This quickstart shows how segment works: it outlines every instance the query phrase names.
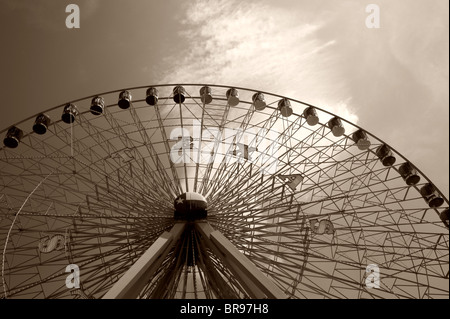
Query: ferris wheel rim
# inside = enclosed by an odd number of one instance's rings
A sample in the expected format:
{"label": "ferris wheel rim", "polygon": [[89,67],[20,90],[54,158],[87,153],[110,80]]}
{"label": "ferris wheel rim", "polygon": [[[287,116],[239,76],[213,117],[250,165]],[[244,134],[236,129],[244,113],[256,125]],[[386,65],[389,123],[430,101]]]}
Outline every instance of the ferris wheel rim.
{"label": "ferris wheel rim", "polygon": [[[337,118],[357,129],[362,130],[368,135],[375,139],[382,144],[387,146],[405,161],[413,165],[419,174],[429,183],[433,184],[446,203],[449,204],[449,199],[446,194],[440,190],[426,174],[422,171],[420,167],[416,165],[394,147],[378,137],[373,133],[365,129],[361,126],[350,121],[345,118],[313,104],[285,96],[261,90],[246,87],[234,86],[223,84],[201,83],[167,83],[163,84],[156,84],[142,85],[107,91],[90,95],[63,103],[39,112],[20,121],[8,126],[0,131],[0,135],[6,133],[10,127],[17,126],[27,121],[34,119],[39,115],[48,112],[61,108],[70,103],[72,104],[99,96],[116,93],[123,91],[145,89],[151,87],[166,87],[189,86],[202,86],[222,88],[234,88],[238,90],[243,90],[265,94],[283,99],[287,99],[294,102],[301,104],[308,107],[312,107],[322,112]],[[105,105],[105,108],[110,108],[116,106],[117,102],[109,105]],[[24,133],[24,138],[30,134],[35,134],[34,132]],[[293,115],[298,116],[302,116],[301,113],[293,112]],[[56,121],[51,123],[51,125],[58,122],[61,122],[61,118]],[[6,146],[0,145],[0,151]],[[81,114],[89,113],[86,111]],[[350,135],[344,134],[349,137]]]}
{"label": "ferris wheel rim", "polygon": [[[298,103],[307,106],[311,106],[320,111],[332,116],[336,116],[336,115],[313,105],[271,93],[267,92],[263,92],[255,90],[230,86],[211,85],[205,84],[179,84],[177,85],[190,86],[205,86],[225,88],[234,88],[251,92],[258,92],[282,99],[287,99]],[[71,103],[75,103],[79,101],[87,100],[95,96],[117,93],[124,90],[131,90],[144,89],[150,86],[139,86],[139,87],[116,90],[102,93],[94,95],[80,99],[72,101]],[[338,118],[345,122],[349,124],[354,128],[361,129],[377,141],[383,144],[388,145],[371,133],[366,131],[359,126],[354,124],[343,118],[339,117]],[[389,146],[391,150],[395,152],[399,156],[405,160],[409,162],[402,154],[398,152],[393,148]],[[420,170],[420,169],[415,166],[414,167],[417,171],[423,177],[429,182],[431,182]],[[152,87],[163,87],[176,86],[176,84],[167,84],[163,85],[155,85]],[[50,109],[44,112],[52,111],[57,109],[65,105],[65,104]],[[34,118],[34,116],[21,121],[20,123],[23,123]],[[448,206],[448,201],[444,195],[437,189],[436,189],[444,198]],[[302,117],[302,115],[298,113],[292,113],[298,117]],[[345,137],[349,140],[351,133],[349,134],[345,134]],[[115,104],[111,104],[106,106],[108,108],[117,105]],[[83,115],[88,113],[90,111],[86,111],[81,113]],[[418,190],[417,185],[413,185],[417,192]],[[382,182],[386,188],[389,188],[383,181]],[[62,120],[52,123],[52,125],[61,121]],[[34,133],[30,133],[24,136],[28,136]],[[372,153],[374,153],[372,149],[368,150]],[[325,125],[321,123],[321,126],[325,127]],[[276,108],[270,107],[273,109],[276,111]],[[313,135],[315,131],[311,130]],[[322,169],[317,165],[320,171]],[[437,211],[438,207],[433,210]],[[194,98],[193,96],[189,96],[190,98]],[[137,101],[141,102],[144,100],[139,100]],[[251,103],[245,102],[249,105]],[[353,157],[357,156],[353,154]]]}

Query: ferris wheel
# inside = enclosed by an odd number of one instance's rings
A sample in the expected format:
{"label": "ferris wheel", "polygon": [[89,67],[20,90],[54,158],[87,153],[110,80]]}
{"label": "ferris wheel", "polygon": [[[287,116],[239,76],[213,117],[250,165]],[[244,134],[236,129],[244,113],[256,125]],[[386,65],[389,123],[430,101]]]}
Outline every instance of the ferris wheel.
{"label": "ferris wheel", "polygon": [[193,298],[449,298],[449,263],[448,200],[420,170],[394,149],[369,132],[324,109],[280,95],[243,88],[214,85],[177,84],[128,88],[87,97],[49,109],[1,131],[4,143],[0,147],[0,246],[2,250],[0,292],[2,298]]}

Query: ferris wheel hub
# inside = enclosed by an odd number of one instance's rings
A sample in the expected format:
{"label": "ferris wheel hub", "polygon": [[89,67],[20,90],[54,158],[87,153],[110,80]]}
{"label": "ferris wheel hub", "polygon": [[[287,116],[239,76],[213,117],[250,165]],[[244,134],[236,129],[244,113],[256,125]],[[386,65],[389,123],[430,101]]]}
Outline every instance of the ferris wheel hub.
{"label": "ferris wheel hub", "polygon": [[[249,89],[202,84],[142,86],[102,93],[60,105],[28,118],[3,131],[0,161],[0,217],[14,211],[14,218],[0,218],[0,237],[4,254],[0,283],[0,298],[99,298],[180,299],[313,298],[448,298],[448,253],[449,203],[443,193],[414,165],[399,153],[372,134],[330,112],[297,100]],[[66,277],[84,285],[71,290],[61,270],[78,264],[93,275],[76,278],[77,270]]]}
{"label": "ferris wheel hub", "polygon": [[193,192],[187,192],[177,197],[174,201],[174,207],[175,211],[174,214],[174,218],[180,220],[191,220],[205,219],[207,216],[207,202],[203,195]]}

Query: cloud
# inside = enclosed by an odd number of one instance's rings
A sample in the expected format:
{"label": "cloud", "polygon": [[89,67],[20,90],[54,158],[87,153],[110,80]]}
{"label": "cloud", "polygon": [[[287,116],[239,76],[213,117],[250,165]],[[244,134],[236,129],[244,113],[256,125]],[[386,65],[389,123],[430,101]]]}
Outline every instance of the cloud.
{"label": "cloud", "polygon": [[437,162],[448,163],[448,144],[448,1],[378,1],[381,11],[381,29],[366,29],[365,21],[368,14],[365,10],[367,4],[358,0],[336,1],[239,1],[198,0],[187,5],[183,21],[184,29],[178,35],[178,53],[167,55],[162,64],[168,68],[162,72],[163,83],[209,83],[240,86],[276,93],[316,105],[363,127],[392,146],[414,163],[444,191],[448,194],[448,179],[440,177],[448,175],[448,168]]}
{"label": "cloud", "polygon": [[185,45],[179,54],[169,55],[162,64],[170,67],[165,70],[162,82],[167,83],[208,83],[247,87],[251,89],[266,91],[315,104],[339,115],[357,123],[358,117],[347,104],[352,98],[344,93],[343,83],[332,70],[336,61],[332,53],[336,42],[332,39],[321,41],[316,35],[326,21],[311,14],[305,15],[305,11],[292,11],[289,6],[277,6],[270,2],[238,1],[196,1],[187,5],[185,17],[182,21],[184,28],[178,35]]}
{"label": "cloud", "polygon": [[344,89],[351,98],[352,105],[359,116],[360,125],[391,145],[424,172],[444,193],[448,194],[448,145],[449,141],[448,128],[449,101],[448,80],[448,2],[436,1],[388,1],[378,0],[381,11],[381,29],[366,29],[361,18],[364,5],[356,1],[347,1],[337,10],[340,14],[333,15],[327,24],[320,31],[320,38],[325,41],[333,39],[337,42],[334,48],[338,61],[334,70],[345,83]]}
{"label": "cloud", "polygon": [[[397,31],[389,38],[389,42],[392,53],[401,64],[410,71],[415,80],[419,82],[429,89],[432,97],[441,100],[446,98],[448,100],[449,54],[448,35],[449,31],[448,18],[449,1],[436,1],[430,2],[426,9],[419,2],[412,2],[405,6],[401,7],[397,4],[392,11],[396,13],[401,13],[408,18],[408,24],[397,20],[391,13],[391,26]],[[448,105],[439,104],[439,107],[448,110]],[[448,14],[441,14],[444,12]]]}

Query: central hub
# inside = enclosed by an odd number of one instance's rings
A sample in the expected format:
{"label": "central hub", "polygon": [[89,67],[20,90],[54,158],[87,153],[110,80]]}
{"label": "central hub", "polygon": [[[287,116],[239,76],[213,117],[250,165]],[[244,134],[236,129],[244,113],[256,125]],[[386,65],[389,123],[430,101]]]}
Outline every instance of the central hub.
{"label": "central hub", "polygon": [[175,208],[174,217],[177,220],[187,220],[191,221],[201,219],[205,219],[207,216],[207,203],[205,198],[200,194],[193,192],[187,192],[177,197],[174,201],[174,210]]}

